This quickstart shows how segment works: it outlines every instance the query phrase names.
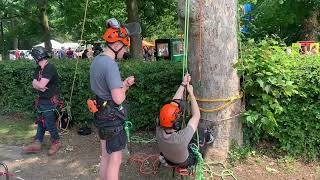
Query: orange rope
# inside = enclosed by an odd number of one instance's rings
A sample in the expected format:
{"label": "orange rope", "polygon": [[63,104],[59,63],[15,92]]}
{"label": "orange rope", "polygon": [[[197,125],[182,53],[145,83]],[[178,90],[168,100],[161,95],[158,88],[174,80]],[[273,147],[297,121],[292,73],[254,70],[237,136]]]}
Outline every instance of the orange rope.
{"label": "orange rope", "polygon": [[156,154],[149,155],[144,153],[136,153],[138,154],[134,154],[129,157],[129,162],[133,162],[132,161],[140,163],[140,167],[139,169],[140,173],[147,175],[151,174],[155,175],[157,173],[159,161],[159,156],[158,154],[154,155]]}
{"label": "orange rope", "polygon": [[[160,162],[159,159],[159,155],[157,154],[153,154],[137,153],[138,154],[134,154],[129,157],[128,162],[136,162],[140,164],[139,170],[141,174],[148,175],[155,175],[158,171],[158,166]],[[171,166],[169,165],[165,167],[173,168],[178,175],[185,176],[192,176],[193,173],[190,174],[190,173],[187,168],[183,168],[175,166]]]}

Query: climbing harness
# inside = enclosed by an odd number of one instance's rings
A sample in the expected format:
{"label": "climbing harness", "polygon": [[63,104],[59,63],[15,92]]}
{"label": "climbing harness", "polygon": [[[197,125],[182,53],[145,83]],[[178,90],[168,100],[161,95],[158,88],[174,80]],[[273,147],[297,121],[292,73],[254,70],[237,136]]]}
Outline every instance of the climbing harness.
{"label": "climbing harness", "polygon": [[[43,124],[44,127],[45,125],[45,121],[43,115],[43,113],[50,112],[55,112],[57,116],[56,123],[57,121],[57,127],[60,131],[61,129],[61,133],[65,133],[69,127],[69,125],[71,118],[71,113],[70,106],[66,105],[64,105],[64,101],[61,100],[56,102],[55,103],[57,107],[52,109],[44,110],[40,110],[37,108],[39,100],[39,98],[37,98],[35,103],[36,113],[36,122],[39,122]],[[56,98],[55,96],[52,98]]]}

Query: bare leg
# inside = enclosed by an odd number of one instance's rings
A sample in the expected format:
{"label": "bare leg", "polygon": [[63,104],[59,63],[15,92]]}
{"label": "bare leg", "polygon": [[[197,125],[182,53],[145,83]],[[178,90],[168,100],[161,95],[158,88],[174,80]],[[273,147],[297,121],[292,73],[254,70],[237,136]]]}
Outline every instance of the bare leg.
{"label": "bare leg", "polygon": [[106,173],[107,173],[107,179],[110,180],[118,180],[119,178],[119,174],[120,168],[122,157],[122,152],[120,151],[116,151],[118,152],[113,152],[110,156],[109,154],[110,158],[109,156],[109,161],[107,169],[108,169]]}
{"label": "bare leg", "polygon": [[100,175],[100,180],[107,180],[107,175],[106,177],[107,171],[107,166],[109,161],[109,157],[106,151],[106,141],[104,140],[100,140],[101,144],[101,152],[100,169],[99,173]]}
{"label": "bare leg", "polygon": [[122,157],[122,152],[120,151],[114,152],[110,154],[107,153],[106,148],[106,142],[105,140],[101,140],[101,147],[102,153],[100,165],[100,179],[103,180],[118,180],[119,178],[119,173]]}

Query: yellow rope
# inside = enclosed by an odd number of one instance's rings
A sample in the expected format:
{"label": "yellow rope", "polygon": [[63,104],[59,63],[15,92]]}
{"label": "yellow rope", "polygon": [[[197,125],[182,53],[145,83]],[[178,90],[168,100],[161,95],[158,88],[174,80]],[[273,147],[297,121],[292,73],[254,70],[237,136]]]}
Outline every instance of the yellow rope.
{"label": "yellow rope", "polygon": [[224,109],[232,104],[237,100],[242,98],[243,96],[243,92],[240,92],[240,94],[236,96],[231,97],[227,99],[209,99],[201,98],[197,98],[197,101],[202,102],[226,102],[220,106],[216,108],[210,109],[200,108],[199,107],[200,111],[209,113],[210,112],[217,112]]}
{"label": "yellow rope", "polygon": [[83,40],[84,28],[86,20],[87,11],[88,7],[88,4],[89,0],[87,0],[86,3],[84,15],[83,21],[81,34],[80,39],[81,42]]}
{"label": "yellow rope", "polygon": [[[79,60],[79,58],[77,58],[77,60],[75,70],[72,84],[70,96],[69,103],[70,107],[72,104],[72,98],[75,84],[76,76],[78,68]],[[88,4],[89,0],[87,0],[86,3],[85,9],[83,22],[82,27],[81,33],[80,42],[82,42],[83,34],[84,34],[84,30],[86,19],[87,12],[88,6]]]}

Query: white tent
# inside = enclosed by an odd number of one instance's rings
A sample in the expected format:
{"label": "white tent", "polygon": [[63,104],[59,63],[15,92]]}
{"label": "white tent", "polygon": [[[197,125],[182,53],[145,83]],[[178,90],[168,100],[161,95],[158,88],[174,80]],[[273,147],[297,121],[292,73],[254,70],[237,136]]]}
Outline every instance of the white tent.
{"label": "white tent", "polygon": [[67,50],[70,46],[71,49],[76,49],[81,46],[80,45],[79,43],[68,42],[64,42],[66,43],[63,43],[63,45]]}
{"label": "white tent", "polygon": [[[54,40],[50,40],[51,44],[52,44],[52,48],[55,49],[61,49],[61,47],[65,47],[64,44],[63,44],[59,42]],[[38,44],[32,47],[40,46],[44,47],[45,46],[44,43],[45,42]]]}

